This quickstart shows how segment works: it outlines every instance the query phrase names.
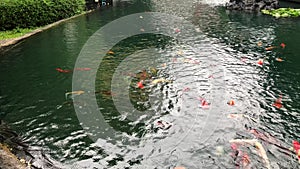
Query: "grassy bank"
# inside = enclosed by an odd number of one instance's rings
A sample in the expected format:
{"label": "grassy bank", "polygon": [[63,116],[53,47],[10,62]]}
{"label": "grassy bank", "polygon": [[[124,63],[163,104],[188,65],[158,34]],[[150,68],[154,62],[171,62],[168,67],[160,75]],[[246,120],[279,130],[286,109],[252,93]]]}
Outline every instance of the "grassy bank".
{"label": "grassy bank", "polygon": [[7,31],[0,31],[0,41],[3,40],[11,39],[20,37],[35,30],[37,28],[18,28],[20,29],[16,29]]}

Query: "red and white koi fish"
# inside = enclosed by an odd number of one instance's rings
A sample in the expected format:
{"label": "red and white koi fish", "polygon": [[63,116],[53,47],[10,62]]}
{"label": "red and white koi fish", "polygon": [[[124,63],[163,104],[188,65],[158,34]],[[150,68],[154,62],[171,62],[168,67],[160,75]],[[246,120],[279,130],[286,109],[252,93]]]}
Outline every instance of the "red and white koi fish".
{"label": "red and white koi fish", "polygon": [[235,162],[236,162],[235,164],[237,165],[237,169],[241,167],[239,166],[242,165],[242,168],[245,169],[250,169],[250,163],[251,163],[249,155],[245,152],[242,152],[242,151],[238,149],[238,145],[234,143],[231,144],[231,149],[234,150],[234,154],[232,154],[232,158],[233,157]]}
{"label": "red and white koi fish", "polygon": [[144,80],[142,80],[138,82],[137,85],[138,88],[143,89],[144,88],[143,81]]}
{"label": "red and white koi fish", "polygon": [[264,64],[264,60],[262,59],[260,59],[256,62],[260,65],[263,65]]}
{"label": "red and white koi fish", "polygon": [[279,109],[282,108],[282,95],[280,95],[280,96],[275,102],[273,105],[275,107]]}
{"label": "red and white koi fish", "polygon": [[284,49],[286,45],[287,44],[281,43],[280,46]]}
{"label": "red and white koi fish", "polygon": [[57,71],[61,73],[71,73],[73,71],[71,70],[66,69],[56,68],[56,72]]}
{"label": "red and white koi fish", "polygon": [[255,146],[258,151],[258,153],[262,158],[264,161],[265,166],[267,169],[271,169],[270,161],[269,160],[267,156],[266,152],[261,143],[257,142],[259,141],[255,139],[250,140],[244,139],[234,139],[236,140],[232,140],[228,141],[231,143],[240,144],[245,145],[243,144],[248,144],[254,146]]}
{"label": "red and white koi fish", "polygon": [[198,98],[198,100],[199,100],[201,104],[200,107],[203,109],[209,109],[210,103],[206,101],[206,100],[202,98]]}
{"label": "red and white koi fish", "polygon": [[157,122],[156,120],[155,127],[163,130],[168,130],[171,126],[172,128],[172,123],[166,122],[168,121],[158,120]]}

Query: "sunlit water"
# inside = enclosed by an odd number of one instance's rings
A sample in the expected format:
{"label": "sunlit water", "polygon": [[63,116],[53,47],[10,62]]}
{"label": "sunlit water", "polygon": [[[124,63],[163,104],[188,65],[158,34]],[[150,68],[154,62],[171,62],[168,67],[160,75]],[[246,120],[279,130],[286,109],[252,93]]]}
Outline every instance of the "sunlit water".
{"label": "sunlit water", "polygon": [[[184,166],[188,168],[235,168],[229,141],[236,138],[256,138],[246,130],[245,125],[271,135],[284,147],[290,148],[293,140],[300,140],[299,129],[299,115],[300,61],[298,55],[300,40],[300,19],[274,19],[265,15],[225,11],[224,8],[214,6],[223,4],[223,1],[161,1],[153,0],[140,2],[136,1],[119,1],[111,8],[105,8],[69,21],[25,40],[16,46],[1,52],[0,63],[1,77],[0,90],[1,116],[35,148],[43,150],[47,157],[53,159],[57,167],[70,168],[169,168],[176,166]],[[143,34],[126,39],[111,49],[112,53],[105,56],[98,70],[95,89],[98,104],[106,123],[114,129],[111,138],[104,135],[94,142],[80,125],[73,106],[87,106],[80,103],[73,103],[71,98],[65,98],[65,93],[72,91],[72,73],[58,73],[55,68],[72,69],[81,49],[90,36],[100,28],[111,21],[127,15],[144,11],[162,12],[181,17],[191,22],[195,30],[181,39],[174,39],[160,35]],[[271,144],[260,141],[266,149],[272,168],[299,168],[296,157]],[[264,163],[254,149],[246,150],[250,157],[252,168],[264,168]],[[152,129],[159,118],[174,124],[171,128],[165,131]],[[139,89],[136,85],[140,80],[144,68],[150,77],[145,79],[145,89]],[[201,109],[199,98],[206,98],[211,104],[209,110]],[[151,80],[165,77],[169,82],[151,86]],[[249,118],[227,119],[229,113],[240,113]],[[278,109],[271,105],[282,95],[283,108]],[[121,102],[128,96],[134,110]],[[264,48],[271,46],[278,46],[285,42],[286,48],[279,47],[269,51]],[[125,85],[124,90],[112,89],[112,87]],[[264,59],[264,66],[257,65],[258,59]],[[235,106],[226,105],[229,100],[235,100]],[[177,30],[174,25],[174,34],[184,30]],[[279,63],[275,58],[280,58],[284,61]],[[86,91],[83,95],[90,96],[90,92]],[[120,107],[127,112],[118,111]],[[136,71],[135,66],[142,68]],[[35,165],[44,165],[40,162]]]}

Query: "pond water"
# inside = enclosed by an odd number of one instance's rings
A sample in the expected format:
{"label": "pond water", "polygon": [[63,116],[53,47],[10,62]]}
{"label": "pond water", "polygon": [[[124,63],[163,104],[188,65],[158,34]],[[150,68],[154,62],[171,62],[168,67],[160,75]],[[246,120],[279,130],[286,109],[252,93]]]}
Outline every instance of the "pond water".
{"label": "pond water", "polygon": [[[229,140],[234,139],[249,139],[258,138],[265,149],[272,168],[299,168],[298,160],[294,154],[282,147],[291,148],[293,139],[300,141],[300,104],[300,60],[299,56],[300,32],[300,22],[298,18],[275,19],[265,15],[239,12],[231,12],[216,6],[224,3],[219,1],[190,1],[168,0],[162,1],[154,0],[140,1],[116,1],[113,7],[104,8],[68,21],[29,38],[14,46],[0,52],[0,116],[32,146],[43,150],[43,154],[54,162],[54,166],[62,168],[170,168],[183,165],[187,168],[236,168],[233,153]],[[101,60],[89,60],[99,66],[95,69],[88,65],[72,72],[58,72],[56,68],[67,70],[73,69],[82,49],[89,46],[88,39],[103,26],[121,17],[138,13],[137,23],[147,17],[142,12],[161,12],[169,15],[161,14],[160,19],[175,37],[148,33],[146,27],[138,28],[141,34],[124,39],[113,46]],[[90,71],[96,71],[95,88],[91,90],[71,87],[77,72],[87,77],[79,81],[90,81],[89,76]],[[251,168],[262,168],[266,165],[254,148],[240,145],[240,150],[249,155]],[[95,96],[97,104],[97,111],[89,110],[89,101],[84,102],[81,98],[88,99]],[[158,119],[173,124],[168,130],[156,128]],[[210,103],[208,110],[201,106],[201,98]],[[65,93],[76,89],[84,91],[72,96]],[[282,96],[282,108],[273,104]],[[102,51],[96,47],[90,52],[95,54],[108,51]],[[180,25],[169,25],[176,22],[176,18],[184,20]],[[258,130],[260,134],[251,134],[249,127]],[[96,118],[88,113],[101,114],[102,119]],[[78,116],[86,116],[89,121],[84,122]],[[235,105],[231,106],[226,103],[234,99]],[[75,109],[87,109],[86,114]],[[234,118],[227,118],[231,114],[239,114]],[[258,64],[258,59],[263,59],[263,65]],[[271,50],[264,49],[271,46],[276,46]],[[140,81],[144,86],[136,87]],[[42,161],[35,164],[42,166]],[[94,137],[96,128],[98,135]]]}

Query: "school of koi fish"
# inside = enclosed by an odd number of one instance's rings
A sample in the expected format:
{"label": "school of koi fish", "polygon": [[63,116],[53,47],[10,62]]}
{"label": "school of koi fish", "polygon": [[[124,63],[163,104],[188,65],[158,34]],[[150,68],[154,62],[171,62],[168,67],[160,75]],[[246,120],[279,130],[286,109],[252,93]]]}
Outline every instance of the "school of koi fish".
{"label": "school of koi fish", "polygon": [[[267,155],[266,151],[260,141],[270,144],[275,146],[288,155],[294,154],[300,165],[300,143],[294,139],[291,144],[292,146],[289,148],[282,146],[280,142],[270,134],[261,132],[256,129],[246,127],[246,130],[256,138],[254,139],[233,139],[229,141],[232,152],[231,157],[233,158],[233,162],[237,169],[240,168],[251,168],[251,161],[250,157],[247,152],[242,150],[242,148],[247,148],[254,147],[257,153],[261,158],[264,164],[266,169],[271,169],[271,165]],[[135,86],[137,90],[143,90],[147,87],[154,87],[158,84],[163,84],[172,83],[172,80],[167,79],[163,78],[157,78],[146,70],[142,70],[138,74],[132,73],[128,73],[124,74],[138,79],[136,86]],[[164,120],[160,119],[154,122],[154,128],[160,130],[169,130],[174,124]],[[172,63],[181,63],[200,64],[201,61],[193,58],[172,58]],[[56,68],[56,71],[60,73],[71,73],[75,71],[88,71],[92,68],[77,68],[73,70],[69,69]],[[202,109],[209,109],[211,104],[204,98],[196,97],[195,99],[199,100],[199,107]],[[65,93],[66,100],[87,93],[84,91],[74,91]],[[237,119],[246,118],[251,119],[253,118],[241,113],[237,113],[235,114],[228,114],[226,118],[233,119]],[[283,105],[282,101],[283,97],[281,93],[278,98],[274,102],[272,106],[278,109],[282,109]],[[285,49],[286,44],[282,43],[278,46],[270,46],[265,48],[266,51],[270,51],[274,49]],[[95,93],[99,93],[108,96],[114,96],[118,94],[110,91],[99,91]],[[178,97],[182,97],[183,93],[188,92],[191,90],[188,86],[183,89],[181,89],[181,93]],[[263,66],[266,58],[262,58],[257,61],[258,66]],[[227,105],[231,106],[235,106],[235,100],[228,100]],[[181,50],[177,52],[177,56],[182,56],[185,54]],[[157,72],[156,68],[151,67],[149,72]],[[115,53],[111,50],[107,52],[107,55],[114,55]],[[263,46],[263,42],[258,42],[257,44],[258,48]],[[283,62],[284,60],[280,58],[275,58],[275,60],[279,62]],[[185,167],[180,166],[173,169],[185,169]],[[164,63],[160,66],[166,67],[168,63]],[[175,32],[179,33],[181,29],[176,29]],[[241,61],[245,62],[246,58],[241,58]],[[212,74],[207,78],[214,78]],[[216,148],[223,152],[221,147]]]}

